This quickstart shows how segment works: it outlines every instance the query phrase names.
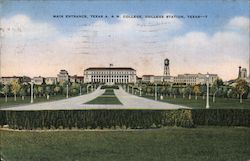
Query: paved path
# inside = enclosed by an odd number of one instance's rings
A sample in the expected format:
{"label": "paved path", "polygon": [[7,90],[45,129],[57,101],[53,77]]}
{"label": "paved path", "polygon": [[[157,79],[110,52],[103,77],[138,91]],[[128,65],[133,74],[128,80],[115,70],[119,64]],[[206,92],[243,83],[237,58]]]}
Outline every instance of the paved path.
{"label": "paved path", "polygon": [[50,102],[39,103],[35,104],[25,105],[14,107],[4,108],[0,110],[57,110],[88,109],[172,109],[187,108],[187,107],[176,105],[171,104],[158,101],[151,100],[146,98],[144,98],[127,93],[121,88],[118,90],[114,90],[115,94],[118,98],[121,101],[122,105],[111,105],[83,104],[101,95],[106,91],[101,89],[100,88],[100,87],[93,92],[92,93],[67,99],[66,99]]}
{"label": "paved path", "polygon": [[121,88],[119,90],[115,90],[115,93],[118,98],[122,103],[123,104],[127,106],[127,108],[136,109],[171,109],[188,108],[186,107],[167,103],[153,100],[137,96],[130,94],[126,92]]}
{"label": "paved path", "polygon": [[50,110],[69,109],[82,109],[81,104],[85,103],[101,95],[105,92],[105,90],[101,90],[99,86],[94,92],[87,94],[79,96],[66,99],[60,100],[55,101],[38,103],[25,105],[14,107],[9,107],[1,109],[2,110],[40,110]]}

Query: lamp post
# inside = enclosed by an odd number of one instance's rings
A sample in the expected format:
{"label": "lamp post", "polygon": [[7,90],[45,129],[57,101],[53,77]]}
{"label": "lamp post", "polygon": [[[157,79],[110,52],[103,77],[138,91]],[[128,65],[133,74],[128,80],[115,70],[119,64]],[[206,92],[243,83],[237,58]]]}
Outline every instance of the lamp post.
{"label": "lamp post", "polygon": [[155,82],[155,100],[157,100],[157,84]]}
{"label": "lamp post", "polygon": [[33,80],[31,80],[31,99],[30,103],[33,103],[33,98],[34,94],[33,89]]}
{"label": "lamp post", "polygon": [[209,109],[209,73],[206,74],[206,79],[207,91],[206,104],[206,109]]}
{"label": "lamp post", "polygon": [[80,95],[82,95],[82,90],[81,92],[82,88],[81,90],[81,84],[80,86]]}
{"label": "lamp post", "polygon": [[66,86],[67,91],[66,92],[66,98],[68,98],[68,83]]}

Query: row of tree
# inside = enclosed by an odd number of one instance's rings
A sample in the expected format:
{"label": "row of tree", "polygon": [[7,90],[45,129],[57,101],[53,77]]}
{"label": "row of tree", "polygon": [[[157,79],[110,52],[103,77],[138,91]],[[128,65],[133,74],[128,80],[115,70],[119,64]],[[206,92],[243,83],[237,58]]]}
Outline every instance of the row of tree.
{"label": "row of tree", "polygon": [[[74,96],[79,95],[85,93],[87,93],[87,91],[93,90],[93,87],[98,85],[83,84],[77,83],[73,82],[75,83],[64,82],[63,84],[56,84],[48,85],[44,84],[40,85],[34,85],[33,88],[34,99],[36,99],[36,97],[47,97],[48,100],[51,95],[66,95],[68,89],[68,95],[70,96]],[[7,85],[0,84],[0,93],[5,96],[5,102],[9,101],[8,100],[8,96],[14,96],[14,101],[18,100],[17,99],[17,96],[19,96],[24,100],[26,96],[30,96],[31,94],[31,84],[22,84],[17,81],[13,81],[9,84],[5,84]]]}
{"label": "row of tree", "polygon": [[[197,100],[199,96],[203,96],[204,100],[207,92],[207,88],[206,84],[186,85],[175,85],[167,83],[160,83],[156,85],[157,84],[147,83],[140,83],[135,85],[131,84],[126,86],[125,88],[130,90],[130,92],[134,91],[137,92],[141,91],[144,95],[151,95],[153,96],[157,91],[157,95],[173,97],[176,98],[176,96],[182,96],[183,98],[188,97],[188,99],[191,99],[193,95]],[[242,103],[242,99],[246,99],[248,97],[250,89],[249,85],[246,81],[242,79],[238,79],[234,84],[230,85],[225,85],[221,79],[219,79],[213,83],[209,88],[209,95],[213,97],[213,102],[215,102],[215,98],[217,97],[232,98],[239,98],[241,103]],[[131,89],[133,88],[134,90]]]}

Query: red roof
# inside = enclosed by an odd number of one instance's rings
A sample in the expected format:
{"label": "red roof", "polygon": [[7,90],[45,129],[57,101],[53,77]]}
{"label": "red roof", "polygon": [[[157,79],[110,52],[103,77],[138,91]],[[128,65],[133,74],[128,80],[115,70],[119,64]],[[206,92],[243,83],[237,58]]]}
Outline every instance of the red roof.
{"label": "red roof", "polygon": [[135,70],[135,69],[128,67],[91,67],[84,70],[111,70],[109,69],[116,70]]}

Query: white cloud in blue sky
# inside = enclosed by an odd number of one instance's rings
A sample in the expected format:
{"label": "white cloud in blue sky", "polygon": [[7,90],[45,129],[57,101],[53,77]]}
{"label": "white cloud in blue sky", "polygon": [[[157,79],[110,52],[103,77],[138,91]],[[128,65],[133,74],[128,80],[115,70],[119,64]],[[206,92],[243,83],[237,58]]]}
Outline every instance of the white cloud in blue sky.
{"label": "white cloud in blue sky", "polygon": [[[12,15],[5,15],[2,19],[1,24],[3,40],[3,46],[1,55],[2,63],[2,75],[28,75],[33,76],[37,75],[50,76],[55,76],[61,68],[65,68],[72,74],[82,75],[83,69],[92,66],[106,66],[111,63],[117,66],[130,66],[136,69],[139,75],[146,74],[152,74],[161,75],[163,72],[163,58],[170,58],[171,68],[171,74],[176,75],[182,73],[204,73],[208,72],[212,73],[216,73],[224,79],[230,79],[237,76],[237,67],[240,65],[244,67],[248,67],[249,48],[249,18],[243,14],[233,16],[229,14],[223,19],[223,23],[219,22],[220,18],[211,20],[211,18],[200,20],[174,19],[131,19],[117,18],[111,21],[103,19],[98,19],[89,21],[81,20],[68,20],[52,19],[51,9],[47,8],[48,12],[44,17],[49,16],[48,20],[34,18],[33,13],[12,13]],[[165,15],[177,14],[178,12],[167,12],[165,9],[156,14]],[[120,17],[125,14],[131,14],[128,9],[119,13]],[[208,17],[214,17],[215,14],[209,13]],[[68,11],[73,11],[70,7]],[[85,13],[78,11],[76,13]],[[108,14],[113,13],[110,10]],[[146,11],[152,14],[152,11]],[[204,12],[208,12],[206,8]],[[89,24],[86,26],[81,24]],[[36,14],[39,15],[41,11]],[[208,26],[205,25],[209,22]]]}

